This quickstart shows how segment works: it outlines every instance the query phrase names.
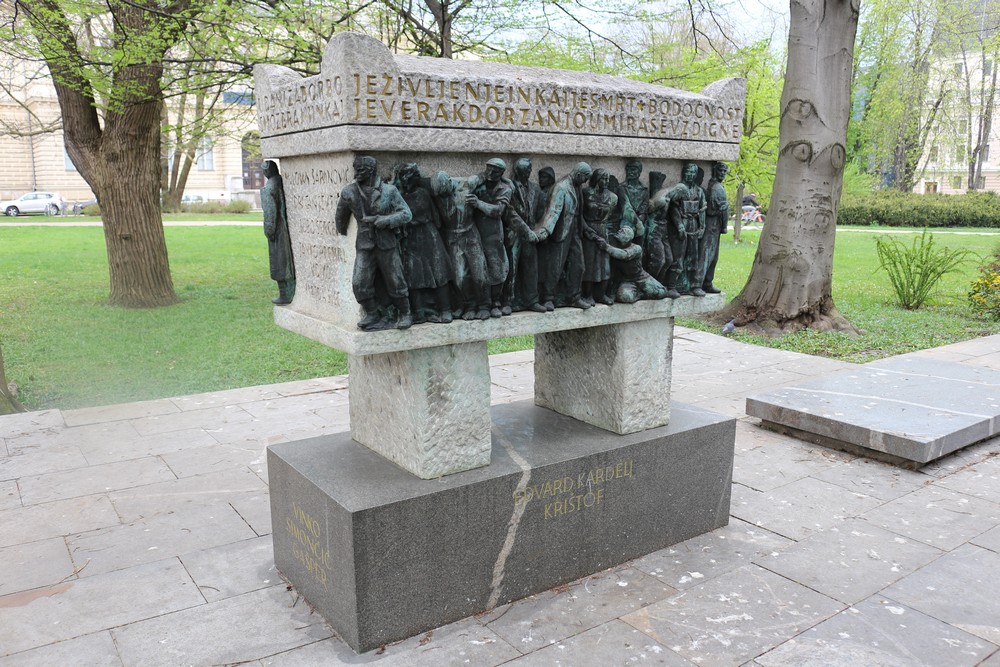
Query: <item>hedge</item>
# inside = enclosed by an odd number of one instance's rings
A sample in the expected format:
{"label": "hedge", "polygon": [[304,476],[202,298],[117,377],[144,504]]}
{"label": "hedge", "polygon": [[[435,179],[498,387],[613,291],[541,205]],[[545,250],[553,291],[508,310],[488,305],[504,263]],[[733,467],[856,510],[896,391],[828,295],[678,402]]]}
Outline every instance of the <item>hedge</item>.
{"label": "hedge", "polygon": [[1000,227],[1000,196],[993,192],[987,191],[956,195],[902,193],[897,191],[884,190],[861,194],[844,194],[841,200],[837,223],[843,225],[902,227]]}

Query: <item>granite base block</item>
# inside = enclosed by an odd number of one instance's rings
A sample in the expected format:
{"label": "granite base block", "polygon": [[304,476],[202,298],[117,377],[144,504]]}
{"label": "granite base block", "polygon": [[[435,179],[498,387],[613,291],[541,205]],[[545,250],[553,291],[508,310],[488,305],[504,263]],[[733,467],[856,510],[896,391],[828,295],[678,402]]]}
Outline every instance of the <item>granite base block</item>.
{"label": "granite base block", "polygon": [[421,480],[342,434],[274,445],[267,450],[276,565],[351,647],[361,653],[633,559],[728,524],[736,420],[675,402],[670,425],[620,437],[525,401],[492,407],[493,452],[491,465],[432,480]]}

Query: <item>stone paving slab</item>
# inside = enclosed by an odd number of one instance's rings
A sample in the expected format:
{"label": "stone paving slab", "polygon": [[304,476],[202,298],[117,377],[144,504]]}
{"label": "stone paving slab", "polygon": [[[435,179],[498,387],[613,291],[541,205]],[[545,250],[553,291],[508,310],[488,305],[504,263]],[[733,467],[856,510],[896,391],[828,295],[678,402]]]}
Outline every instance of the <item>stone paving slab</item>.
{"label": "stone paving slab", "polygon": [[8,509],[18,508],[22,506],[19,492],[16,480],[13,479],[0,482],[0,511]]}
{"label": "stone paving slab", "polygon": [[125,448],[121,447],[122,437],[114,437],[77,443],[77,446],[89,464],[94,465],[117,462],[150,456],[162,456],[180,452],[182,456],[188,456],[218,442],[207,432],[199,427],[148,436],[130,436],[127,440],[132,446]]}
{"label": "stone paving slab", "polygon": [[971,545],[963,545],[887,588],[881,593],[887,598],[906,605],[990,642],[1000,646],[1000,579],[995,575],[1000,569],[1000,554]]}
{"label": "stone paving slab", "polygon": [[903,536],[946,550],[951,550],[1000,524],[1000,505],[931,484],[864,513],[864,518],[871,523]]}
{"label": "stone paving slab", "polygon": [[109,631],[102,631],[71,639],[50,644],[26,651],[0,658],[0,667],[51,667],[59,665],[72,665],[76,667],[124,667]]}
{"label": "stone paving slab", "polygon": [[269,587],[281,582],[281,578],[274,564],[272,542],[269,535],[225,544],[179,556],[182,562],[204,597],[211,602]]}
{"label": "stone paving slab", "polygon": [[729,525],[643,557],[633,562],[635,567],[662,580],[676,589],[685,590],[721,575],[750,564],[753,559],[767,554],[775,555],[795,544],[792,540],[734,518]]}
{"label": "stone paving slab", "polygon": [[109,494],[116,510],[124,522],[130,522],[154,516],[178,511],[197,506],[214,507],[220,503],[229,504],[233,499],[242,497],[246,494],[266,493],[266,485],[248,468],[238,468],[227,471],[209,473],[117,491]]}
{"label": "stone paving slab", "polygon": [[178,478],[192,477],[214,472],[224,472],[246,467],[257,473],[266,473],[266,446],[283,440],[276,439],[272,443],[268,439],[239,441],[231,443],[219,444],[209,437],[210,443],[197,447],[158,455]]}
{"label": "stone paving slab", "polygon": [[153,483],[177,479],[162,460],[151,457],[86,467],[40,475],[22,477],[19,481],[23,505],[29,505],[117,490],[143,486]]}
{"label": "stone paving slab", "polygon": [[0,548],[0,568],[4,573],[4,578],[0,582],[0,595],[5,595],[60,583],[74,575],[74,565],[70,557],[64,537],[53,537],[47,539]]}
{"label": "stone paving slab", "polygon": [[876,596],[847,609],[755,659],[759,667],[827,667],[831,665],[847,665],[889,667],[972,667],[996,650],[996,646],[922,613]]}
{"label": "stone paving slab", "polygon": [[694,663],[707,667],[741,664],[791,638],[844,608],[842,604],[783,577],[756,566],[750,565],[721,576],[677,595],[624,616],[623,620]]}
{"label": "stone paving slab", "polygon": [[255,659],[265,652],[280,652],[330,637],[330,631],[324,620],[282,584],[237,596],[168,613],[113,629],[112,634],[125,666],[172,667],[181,664],[206,665],[233,664]]}
{"label": "stone paving slab", "polygon": [[196,410],[186,411],[170,414],[137,418],[129,421],[141,435],[152,435],[194,428],[202,428],[213,435],[226,433],[233,425],[252,421],[254,417],[239,406],[224,405]]}
{"label": "stone paving slab", "polygon": [[3,416],[0,420],[0,438],[6,439],[48,430],[61,428],[65,425],[62,412],[58,410],[44,410]]}
{"label": "stone paving slab", "polygon": [[992,457],[976,463],[971,464],[936,482],[937,486],[951,489],[972,496],[996,502],[1000,497],[1000,458]]}
{"label": "stone paving slab", "polygon": [[491,612],[479,616],[479,620],[523,654],[559,642],[623,615],[673,595],[678,591],[669,585],[634,568],[614,568],[582,579],[568,586],[560,586],[548,592],[532,596],[514,604],[504,605]]}
{"label": "stone paving slab", "polygon": [[848,604],[858,603],[942,555],[941,550],[914,540],[908,540],[862,520],[849,519],[822,532],[811,535],[793,546],[756,557],[753,562],[830,597]]}
{"label": "stone paving slab", "polygon": [[813,533],[832,527],[847,518],[858,515],[882,504],[881,500],[864,494],[845,492],[842,487],[810,477],[806,477],[768,492],[759,492],[739,484],[733,485],[732,515],[751,523],[794,540],[800,540]]}
{"label": "stone paving slab", "polygon": [[180,412],[180,408],[170,399],[160,399],[155,400],[135,402],[121,405],[102,406],[63,411],[63,415],[66,425],[71,427],[92,424],[102,423],[115,420],[130,419],[162,415]]}
{"label": "stone paving slab", "polygon": [[107,629],[161,616],[173,611],[201,605],[204,601],[190,577],[178,560],[174,558],[79,580],[69,580],[55,585],[0,597],[0,608],[3,612],[1,652],[6,655]]}
{"label": "stone paving slab", "polygon": [[693,663],[655,641],[635,628],[618,620],[614,620],[559,642],[550,645],[505,664],[511,667],[575,667],[581,665],[620,665],[637,664],[670,667],[696,667]]}
{"label": "stone paving slab", "polygon": [[816,435],[820,444],[841,445],[888,456],[900,461],[925,464],[958,449],[993,436],[1000,430],[1000,371],[934,359],[911,356],[880,361],[747,397],[747,414],[796,433]]}
{"label": "stone paving slab", "polygon": [[842,465],[832,466],[811,475],[815,478],[835,484],[849,491],[888,501],[913,492],[928,482],[927,476],[921,473],[887,465],[864,457],[859,457],[844,461]]}
{"label": "stone paving slab", "polygon": [[77,445],[52,443],[45,446],[12,444],[8,449],[9,453],[0,460],[0,479],[13,481],[23,477],[36,476],[66,470],[76,470],[90,463]]}
{"label": "stone paving slab", "polygon": [[509,662],[520,655],[514,648],[473,618],[468,618],[365,654],[358,655],[337,637],[315,643],[264,658],[260,663],[261,667],[304,667],[377,664],[381,667],[464,667],[470,665],[478,667],[492,667]]}
{"label": "stone paving slab", "polygon": [[157,561],[177,554],[183,554],[252,538],[258,536],[236,511],[223,505],[211,508],[194,507],[135,521],[124,525],[105,528],[69,536],[64,541],[81,577],[90,576],[144,563]]}
{"label": "stone paving slab", "polygon": [[998,527],[981,534],[970,541],[971,543],[991,550],[1000,554],[1000,525]]}
{"label": "stone paving slab", "polygon": [[28,543],[51,537],[60,537],[71,534],[120,524],[121,520],[107,494],[97,494],[91,496],[81,497],[0,511],[0,547]]}

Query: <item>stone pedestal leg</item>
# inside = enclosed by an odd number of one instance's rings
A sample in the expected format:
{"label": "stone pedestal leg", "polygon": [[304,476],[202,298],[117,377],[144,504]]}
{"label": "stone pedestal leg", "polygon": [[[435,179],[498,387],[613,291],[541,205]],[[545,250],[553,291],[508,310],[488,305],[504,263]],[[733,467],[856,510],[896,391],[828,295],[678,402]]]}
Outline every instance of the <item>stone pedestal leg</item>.
{"label": "stone pedestal leg", "polygon": [[669,421],[673,317],[535,335],[535,404],[618,434],[632,433],[664,425]]}
{"label": "stone pedestal leg", "polygon": [[490,398],[490,377],[486,342],[476,342],[399,352],[361,356],[348,355],[351,437],[421,478],[429,479],[490,464],[491,445]]}

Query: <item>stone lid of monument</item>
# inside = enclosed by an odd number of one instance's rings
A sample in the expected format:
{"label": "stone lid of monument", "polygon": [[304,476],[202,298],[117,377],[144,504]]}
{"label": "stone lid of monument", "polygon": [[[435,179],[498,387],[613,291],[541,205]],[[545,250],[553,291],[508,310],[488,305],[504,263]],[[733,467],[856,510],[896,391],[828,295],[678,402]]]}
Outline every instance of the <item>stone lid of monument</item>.
{"label": "stone lid of monument", "polygon": [[[490,151],[573,152],[539,143],[538,134],[581,135],[605,142],[614,137],[629,140],[624,151],[639,157],[684,157],[663,153],[665,143],[676,142],[701,142],[718,145],[705,159],[736,159],[741,132],[746,87],[743,79],[722,79],[695,93],[609,75],[477,61],[394,55],[376,39],[353,33],[338,33],[329,41],[318,76],[302,77],[295,71],[276,65],[255,65],[255,98],[265,154],[275,157],[312,151],[342,150],[371,151],[391,145],[407,150],[470,150],[470,136],[475,136],[476,149]],[[328,131],[349,126],[359,131],[347,133]],[[578,152],[600,153],[592,143]],[[294,135],[314,133],[308,141]],[[441,148],[441,142],[453,142],[453,148]],[[273,141],[269,139],[292,136],[291,140]]]}

